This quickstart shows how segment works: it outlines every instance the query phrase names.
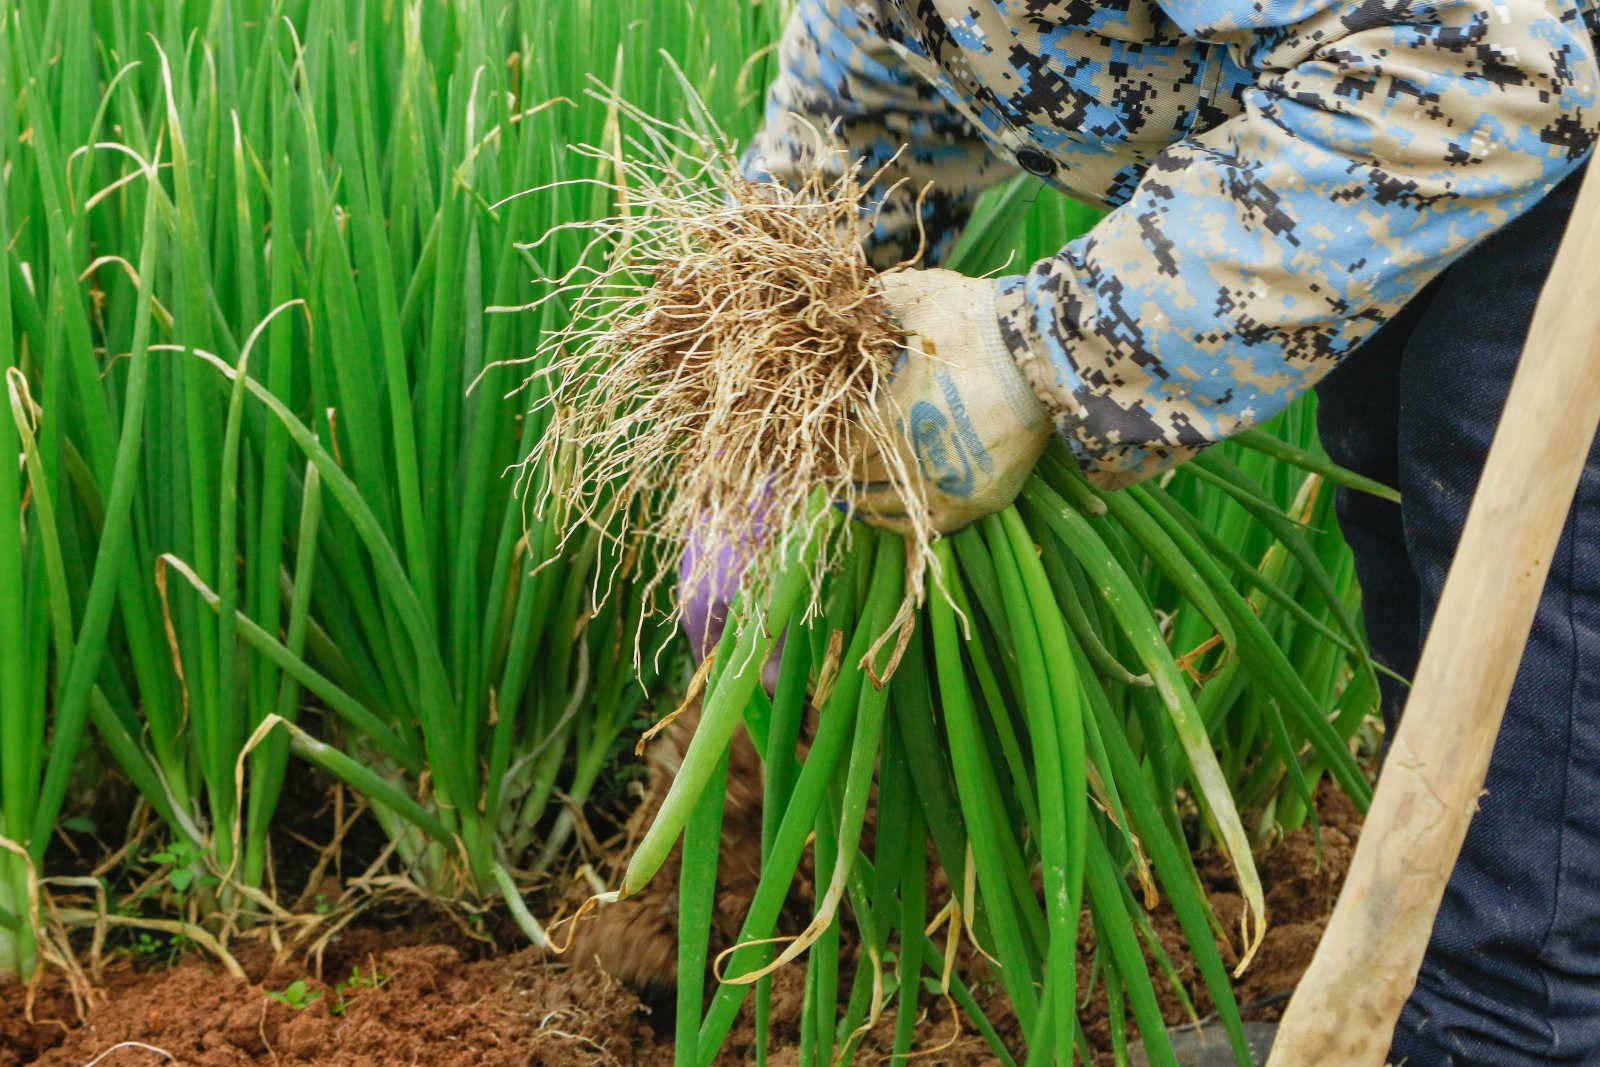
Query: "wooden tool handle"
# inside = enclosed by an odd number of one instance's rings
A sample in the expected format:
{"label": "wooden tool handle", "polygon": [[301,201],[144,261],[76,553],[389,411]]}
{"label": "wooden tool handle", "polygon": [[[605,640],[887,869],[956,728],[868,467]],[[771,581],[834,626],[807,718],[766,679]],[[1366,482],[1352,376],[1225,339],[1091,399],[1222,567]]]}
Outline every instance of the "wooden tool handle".
{"label": "wooden tool handle", "polygon": [[[1566,516],[1600,418],[1600,169],[1590,166],[1540,301],[1421,658],[1415,683],[1329,926],[1280,1026],[1268,1067],[1374,1067],[1383,1063],[1397,1018],[1414,985],[1443,893],[1475,810],[1506,704]],[[1515,797],[1486,797],[1484,803],[1516,803]]]}

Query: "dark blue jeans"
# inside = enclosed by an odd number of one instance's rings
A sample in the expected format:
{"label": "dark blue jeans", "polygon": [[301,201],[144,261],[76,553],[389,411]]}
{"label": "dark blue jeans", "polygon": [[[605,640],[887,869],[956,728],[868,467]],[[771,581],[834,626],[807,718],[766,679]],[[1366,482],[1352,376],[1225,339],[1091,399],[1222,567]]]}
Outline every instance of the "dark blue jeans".
{"label": "dark blue jeans", "polygon": [[[1389,1062],[1422,1067],[1600,1064],[1600,447],[1591,450],[1536,616],[1488,773],[1486,788],[1444,897],[1417,984],[1394,1036]],[[1401,488],[1403,507],[1341,490],[1339,519],[1355,556],[1372,650],[1381,661],[1410,677],[1416,666],[1535,306],[1578,189],[1575,175],[1518,220],[1460,260],[1319,386],[1319,428],[1334,460]],[[1384,690],[1383,715],[1392,730],[1406,695],[1402,686]]]}

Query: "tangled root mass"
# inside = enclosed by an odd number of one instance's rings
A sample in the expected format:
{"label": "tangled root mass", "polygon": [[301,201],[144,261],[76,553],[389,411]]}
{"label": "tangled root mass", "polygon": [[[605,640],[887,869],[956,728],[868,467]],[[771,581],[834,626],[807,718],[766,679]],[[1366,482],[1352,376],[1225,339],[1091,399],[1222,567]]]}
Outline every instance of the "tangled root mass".
{"label": "tangled root mass", "polygon": [[[546,333],[535,359],[550,420],[523,472],[539,470],[540,510],[552,509],[564,530],[592,526],[622,540],[651,583],[671,575],[686,541],[716,549],[697,553],[686,584],[728,583],[728,560],[759,559],[769,531],[795,528],[815,492],[848,505],[855,495],[852,464],[871,452],[890,457],[890,477],[908,506],[914,560],[923,560],[932,531],[921,491],[893,445],[893,415],[879,399],[901,349],[903,337],[883,305],[877,271],[866,260],[861,241],[872,221],[862,198],[873,180],[851,167],[827,167],[824,153],[809,178],[794,188],[747,179],[726,143],[652,118],[611,100],[641,131],[612,149],[576,149],[605,163],[618,213],[581,226],[591,236],[579,265],[550,283],[540,303],[559,297],[571,310],[566,326]],[[814,607],[822,573],[844,548],[851,523],[820,556],[812,581]],[[753,565],[743,583],[747,598],[759,604],[767,573]]]}

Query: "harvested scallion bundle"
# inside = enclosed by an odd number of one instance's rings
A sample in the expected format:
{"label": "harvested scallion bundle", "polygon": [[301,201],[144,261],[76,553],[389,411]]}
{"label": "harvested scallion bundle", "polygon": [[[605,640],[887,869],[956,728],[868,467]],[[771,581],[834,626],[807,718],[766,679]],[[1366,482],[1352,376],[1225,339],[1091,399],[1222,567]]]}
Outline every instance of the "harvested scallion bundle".
{"label": "harvested scallion bundle", "polygon": [[[1244,683],[1283,714],[1269,753],[1249,768],[1274,783],[1326,767],[1361,800],[1363,780],[1321,697],[1313,697],[1277,642],[1292,629],[1266,626],[1228,563],[1205,552],[1191,506],[1156,485],[1111,498],[1089,484],[1057,443],[1014,505],[951,537],[935,538],[919,520],[905,539],[848,521],[828,501],[852,502],[851,451],[888,433],[893,419],[876,405],[900,336],[874,302],[875,278],[855,247],[865,212],[854,173],[787,191],[746,182],[723,143],[634,115],[641,163],[621,164],[629,211],[598,225],[587,259],[555,289],[572,297],[574,323],[549,345],[551,428],[532,456],[549,487],[545,513],[622,538],[646,582],[666,580],[688,535],[731,544],[752,563],[719,644],[702,669],[704,710],[678,776],[612,898],[640,891],[689,824],[682,886],[714,886],[718,851],[708,844],[724,798],[710,791],[740,720],[779,784],[767,792],[762,873],[735,945],[710,963],[719,983],[703,1013],[699,989],[711,924],[703,902],[684,903],[677,1024],[680,1063],[709,1063],[722,1047],[748,990],[756,989],[758,1020],[771,1018],[769,972],[809,950],[800,1058],[813,1064],[851,1057],[884,1010],[912,1018],[928,971],[1008,1064],[1021,1050],[1007,1047],[948,964],[962,938],[991,960],[1034,1059],[1069,1060],[1085,1039],[1075,1016],[1097,984],[1132,1013],[1154,1063],[1173,1064],[1145,953],[1165,958],[1141,909],[1166,894],[1241,1062],[1248,1056],[1218,937],[1229,938],[1209,906],[1188,848],[1193,833],[1225,848],[1245,902],[1236,956],[1246,965],[1265,931],[1264,896],[1232,785],[1213,748],[1213,733]],[[1330,602],[1322,635],[1344,688],[1371,671],[1347,604]],[[1214,474],[1274,543],[1299,538],[1298,526],[1245,472]],[[795,937],[778,937],[777,921],[809,845],[818,883],[814,920]],[[946,947],[929,939],[925,856],[930,841],[950,885]],[[847,900],[862,946],[845,994],[836,924]],[[1337,589],[1314,552],[1296,542],[1288,553],[1324,596]],[[802,701],[817,708],[815,734],[797,767],[793,752]],[[1096,967],[1079,974],[1079,920],[1086,909],[1095,932]],[[1194,645],[1172,645],[1173,605],[1159,615],[1150,590],[1168,592]],[[760,697],[761,670],[785,634],[773,702]],[[875,785],[880,818],[872,858],[862,845]],[[883,1052],[907,1054],[916,1028],[903,1024]],[[908,471],[896,471],[914,520],[923,517]]]}

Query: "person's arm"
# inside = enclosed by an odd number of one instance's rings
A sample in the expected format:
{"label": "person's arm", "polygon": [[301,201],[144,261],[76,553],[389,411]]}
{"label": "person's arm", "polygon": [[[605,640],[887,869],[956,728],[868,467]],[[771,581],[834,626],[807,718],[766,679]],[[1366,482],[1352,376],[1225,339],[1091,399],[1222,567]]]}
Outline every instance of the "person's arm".
{"label": "person's arm", "polygon": [[[884,0],[799,0],[779,44],[779,72],[768,94],[764,124],[742,160],[745,173],[754,178],[771,178],[794,188],[810,174],[821,147],[825,172],[833,174],[860,159],[864,179],[894,160],[869,193],[868,209],[875,212],[875,226],[866,243],[873,264],[884,269],[914,257],[923,238],[928,245],[919,265],[937,265],[952,246],[982,189],[1014,172],[1014,167],[989,154],[974,126],[945,100],[927,81],[908,71],[893,46],[894,28]],[[918,197],[922,195],[920,234],[916,212]]]}
{"label": "person's arm", "polygon": [[1236,59],[1260,75],[1244,96],[1244,112],[1159,154],[1129,199],[1082,237],[1022,275],[997,280],[994,299],[1001,339],[1088,471],[1104,485],[1127,484],[1187,457],[1201,447],[1271,416],[1316,381],[1468,248],[1527,209],[1584,158],[1596,134],[1597,74],[1588,34],[1572,0],[1447,0],[1443,3],[1209,0],[1166,0],[1166,10],[1187,33],[1232,46]]}

